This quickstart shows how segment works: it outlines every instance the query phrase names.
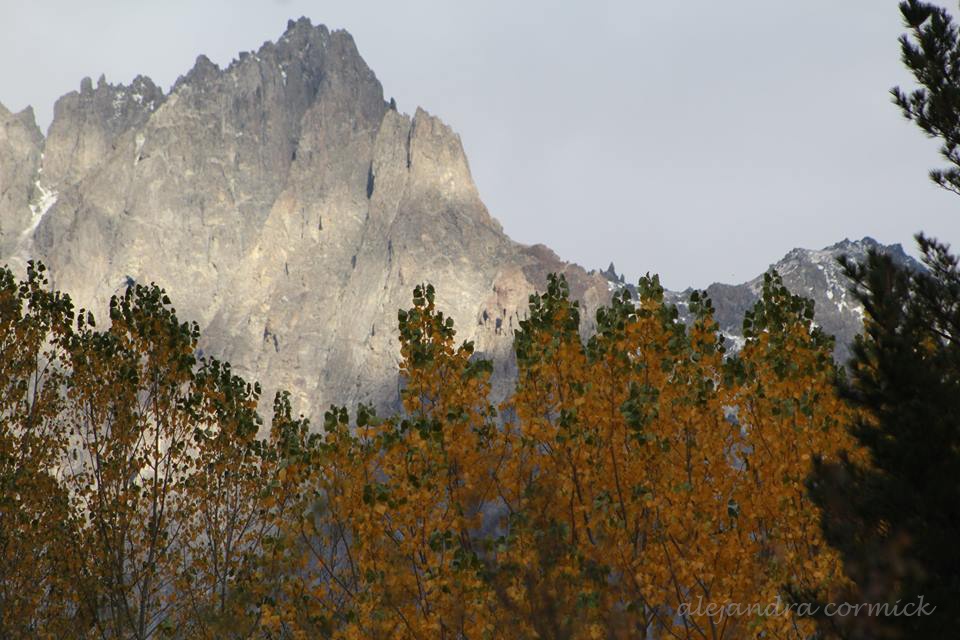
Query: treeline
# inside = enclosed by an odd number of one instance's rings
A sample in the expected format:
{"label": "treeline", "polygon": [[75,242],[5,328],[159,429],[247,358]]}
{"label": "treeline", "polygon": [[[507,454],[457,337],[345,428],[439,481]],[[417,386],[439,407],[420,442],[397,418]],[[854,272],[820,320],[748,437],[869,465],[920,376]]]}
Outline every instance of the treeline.
{"label": "treeline", "polygon": [[[470,343],[456,344],[453,322],[435,307],[433,287],[416,287],[411,309],[399,312],[403,411],[384,420],[367,407],[331,407],[320,426],[293,415],[287,395],[277,394],[269,426],[258,416],[259,389],[216,359],[197,356],[198,327],[178,320],[163,290],[135,284],[111,301],[107,327],[47,285],[43,266],[30,264],[24,282],[0,271],[0,638],[801,638],[855,633],[863,618],[800,616],[789,604],[889,600],[926,593],[939,614],[908,619],[911,624],[956,623],[956,603],[942,600],[954,583],[936,583],[943,557],[926,556],[957,533],[957,415],[957,390],[960,284],[955,261],[942,246],[927,245],[931,274],[907,274],[878,254],[866,265],[848,265],[868,315],[849,381],[832,359],[832,340],[812,324],[812,302],[788,293],[775,273],[766,275],[761,299],[744,320],[745,346],[726,355],[708,297],[691,294],[692,325],[679,322],[655,276],[641,279],[636,301],[624,290],[596,314],[596,334],[582,340],[580,311],[562,277],[551,277],[546,292],[534,296],[514,340],[519,375],[514,393],[499,407],[488,401],[490,363],[476,356]],[[778,613],[735,615],[706,605],[779,603]],[[926,473],[910,487],[876,463]],[[873,617],[864,637],[902,621]],[[902,500],[903,513],[882,512],[890,491]]]}

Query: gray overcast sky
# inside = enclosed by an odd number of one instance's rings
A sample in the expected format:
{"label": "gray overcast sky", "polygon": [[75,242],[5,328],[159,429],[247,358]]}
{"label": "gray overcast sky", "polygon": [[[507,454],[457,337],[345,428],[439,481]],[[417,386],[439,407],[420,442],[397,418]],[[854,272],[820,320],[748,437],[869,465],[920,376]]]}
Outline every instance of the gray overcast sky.
{"label": "gray overcast sky", "polygon": [[512,237],[525,243],[544,242],[564,257],[593,269],[613,261],[632,280],[647,270],[660,273],[667,287],[746,281],[795,246],[814,248],[866,235],[912,248],[912,235],[918,230],[960,244],[960,199],[931,185],[925,173],[939,163],[936,144],[902,119],[886,93],[891,86],[911,82],[900,63],[897,37],[902,31],[896,0],[732,0],[551,2],[538,0],[392,0],[384,3],[355,0],[165,0],[0,0],[0,102],[14,111],[33,104],[42,128],[48,127],[55,98],[78,87],[83,75],[127,83],[140,72],[167,89],[203,52],[219,65],[282,34],[288,18],[306,17],[353,33],[362,54],[402,111],[412,113],[418,104],[447,121],[460,133],[484,201]]}

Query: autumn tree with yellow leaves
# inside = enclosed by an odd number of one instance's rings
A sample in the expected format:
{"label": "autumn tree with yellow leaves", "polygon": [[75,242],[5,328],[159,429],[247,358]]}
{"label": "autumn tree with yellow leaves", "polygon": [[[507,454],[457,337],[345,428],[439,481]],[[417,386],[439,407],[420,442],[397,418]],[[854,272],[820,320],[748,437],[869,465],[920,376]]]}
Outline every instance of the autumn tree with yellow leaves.
{"label": "autumn tree with yellow leaves", "polygon": [[[485,526],[488,507],[496,500],[495,472],[506,456],[494,409],[488,402],[490,362],[475,358],[471,343],[455,344],[453,322],[436,309],[434,288],[428,285],[414,290],[414,307],[399,314],[403,381],[403,414],[388,420],[379,419],[367,407],[360,407],[354,429],[345,408],[334,407],[326,415],[323,440],[314,448],[315,505],[297,527],[305,565],[315,569],[305,576],[303,593],[309,592],[308,616],[302,607],[282,607],[289,620],[277,615],[271,630],[278,635],[283,624],[300,632],[323,631],[347,638],[438,638],[497,637],[509,632],[498,618],[496,596],[487,579]],[[304,618],[313,617],[314,625],[304,624]]]}
{"label": "autumn tree with yellow leaves", "polygon": [[526,626],[525,637],[630,637],[650,633],[658,637],[711,638],[751,637],[762,631],[777,637],[806,637],[813,627],[791,616],[753,617],[688,613],[690,605],[772,603],[793,583],[825,589],[842,578],[835,558],[820,541],[818,511],[805,496],[803,484],[814,455],[830,457],[851,445],[840,428],[845,410],[834,392],[830,341],[811,325],[809,303],[788,294],[776,276],[768,276],[761,301],[748,317],[747,343],[741,354],[726,359],[709,300],[695,292],[689,303],[695,319],[689,328],[678,322],[676,310],[665,304],[657,278],[642,278],[637,302],[625,291],[597,313],[597,332],[584,344],[579,335],[579,313],[562,279],[552,279],[545,295],[532,298],[530,313],[517,335],[518,387],[510,402],[517,420],[507,431],[512,451],[506,472],[498,475],[512,517],[504,566],[511,575],[505,590],[508,606]]}
{"label": "autumn tree with yellow leaves", "polygon": [[70,334],[74,310],[68,298],[49,290],[43,265],[29,263],[25,280],[19,283],[8,270],[0,270],[0,638],[67,638],[78,616],[74,585],[64,579],[67,559],[61,552],[76,534],[74,512],[59,473],[67,453],[68,433],[60,417],[64,407],[62,391],[65,380],[63,363],[66,357],[65,340]]}
{"label": "autumn tree with yellow leaves", "polygon": [[457,343],[453,321],[438,310],[432,286],[416,287],[412,307],[399,313],[401,412],[383,419],[367,407],[331,407],[319,429],[293,412],[288,394],[278,393],[268,429],[258,415],[259,387],[237,376],[227,363],[197,356],[197,325],[181,323],[160,288],[134,285],[111,302],[109,327],[99,328],[90,313],[74,314],[69,299],[49,291],[38,266],[18,285],[7,271],[0,285],[2,422],[0,426],[0,552],[0,631],[9,637],[174,638],[807,638],[814,632],[809,620],[788,613],[732,612],[725,605],[788,605],[797,594],[824,599],[847,584],[837,557],[821,540],[818,511],[804,487],[813,461],[858,454],[843,428],[853,412],[836,394],[832,341],[813,325],[811,303],[788,293],[775,273],[767,276],[761,299],[745,320],[746,343],[738,354],[726,354],[709,299],[698,291],[689,296],[690,326],[681,322],[655,277],[640,279],[638,300],[624,289],[597,313],[594,335],[583,337],[580,310],[562,277],[551,276],[545,292],[535,295],[514,339],[518,372],[515,391],[497,408],[489,400],[491,366],[467,343]]}

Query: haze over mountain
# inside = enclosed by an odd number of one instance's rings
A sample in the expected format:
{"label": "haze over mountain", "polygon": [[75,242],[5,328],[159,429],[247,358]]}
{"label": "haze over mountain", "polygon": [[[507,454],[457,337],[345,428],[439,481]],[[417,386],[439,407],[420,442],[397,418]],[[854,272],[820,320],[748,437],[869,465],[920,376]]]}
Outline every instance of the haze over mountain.
{"label": "haze over mountain", "polygon": [[[380,83],[361,57],[350,34],[292,20],[283,36],[221,69],[204,56],[166,92],[143,76],[124,86],[84,78],[79,89],[58,99],[48,134],[42,135],[29,108],[14,115],[0,105],[0,260],[21,270],[27,259],[40,258],[50,267],[54,285],[103,318],[110,297],[132,282],[156,282],[168,290],[182,319],[197,320],[204,335],[204,351],[229,360],[239,372],[264,382],[266,399],[278,388],[290,389],[301,411],[315,415],[332,402],[351,405],[360,400],[390,409],[398,399],[396,309],[408,307],[413,286],[424,281],[436,285],[439,306],[454,319],[462,337],[495,360],[498,395],[511,378],[511,338],[532,291],[543,287],[548,272],[563,272],[585,307],[585,322],[620,284],[615,272],[592,272],[565,262],[543,245],[524,246],[509,239],[481,201],[458,135],[438,118],[419,108],[410,116],[385,99]],[[791,289],[817,299],[818,321],[844,343],[854,336],[861,322],[833,258],[845,252],[860,255],[876,242],[866,239],[814,251],[794,250],[777,265]],[[757,298],[757,280],[739,286],[715,285],[710,288],[722,327],[735,344],[742,311]],[[680,293],[667,296],[682,304]]]}

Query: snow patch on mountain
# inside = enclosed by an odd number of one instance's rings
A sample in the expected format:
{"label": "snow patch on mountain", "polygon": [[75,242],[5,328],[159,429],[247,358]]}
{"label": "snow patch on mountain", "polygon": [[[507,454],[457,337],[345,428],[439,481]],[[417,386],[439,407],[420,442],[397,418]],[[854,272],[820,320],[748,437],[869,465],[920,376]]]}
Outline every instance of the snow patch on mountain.
{"label": "snow patch on mountain", "polygon": [[31,222],[23,232],[23,237],[30,237],[38,227],[44,217],[57,201],[58,193],[53,189],[45,188],[38,179],[34,184],[35,191],[38,195],[35,203],[29,205],[31,213]]}

